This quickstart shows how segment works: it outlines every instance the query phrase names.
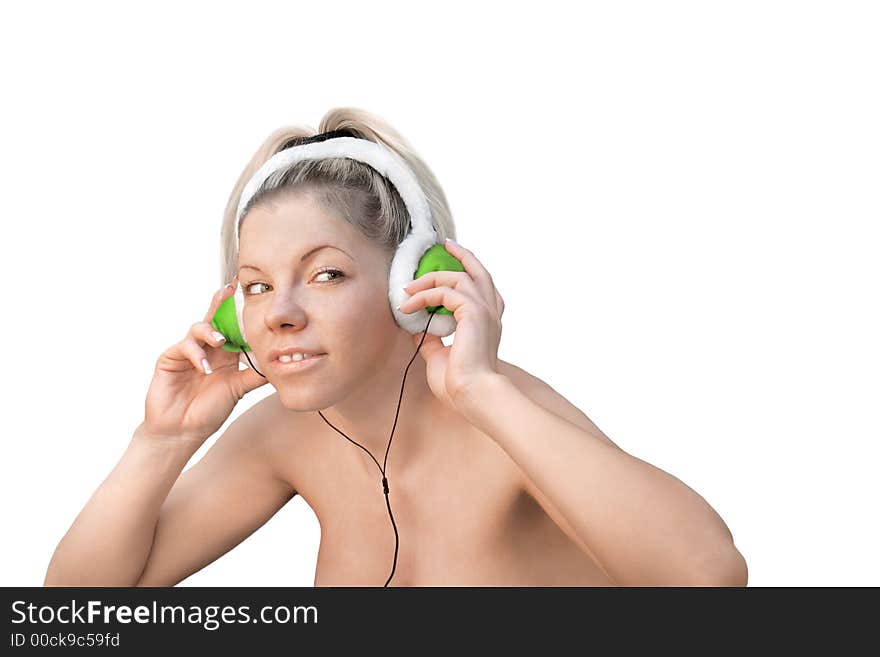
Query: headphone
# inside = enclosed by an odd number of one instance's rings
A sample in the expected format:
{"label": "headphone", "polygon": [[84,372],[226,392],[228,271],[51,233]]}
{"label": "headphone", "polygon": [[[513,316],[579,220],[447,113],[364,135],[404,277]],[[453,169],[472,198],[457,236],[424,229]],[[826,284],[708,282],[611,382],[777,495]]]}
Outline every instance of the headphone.
{"label": "headphone", "polygon": [[[410,220],[410,228],[405,238],[397,247],[390,267],[388,293],[391,310],[397,324],[412,334],[423,333],[421,341],[405,369],[395,418],[385,455],[384,465],[380,465],[371,452],[334,426],[318,411],[325,423],[368,454],[380,469],[382,487],[395,537],[395,550],[391,572],[383,586],[388,587],[396,569],[399,539],[390,504],[386,469],[388,453],[396,426],[407,373],[428,333],[441,337],[454,333],[456,324],[453,313],[443,306],[430,306],[404,314],[396,308],[408,297],[402,286],[428,272],[437,271],[465,271],[463,265],[439,242],[427,198],[409,166],[399,155],[379,143],[358,137],[351,130],[339,129],[304,138],[300,137],[289,140],[254,173],[243,189],[238,206],[234,231],[235,251],[239,253],[239,236],[241,221],[264,183],[275,172],[285,170],[298,161],[332,158],[348,158],[367,164],[388,180],[396,189],[407,209]],[[250,367],[266,378],[254,365],[248,353],[253,351],[247,343],[243,319],[244,296],[239,282],[233,295],[222,302],[212,318],[212,326],[226,337],[221,349],[243,354]]]}

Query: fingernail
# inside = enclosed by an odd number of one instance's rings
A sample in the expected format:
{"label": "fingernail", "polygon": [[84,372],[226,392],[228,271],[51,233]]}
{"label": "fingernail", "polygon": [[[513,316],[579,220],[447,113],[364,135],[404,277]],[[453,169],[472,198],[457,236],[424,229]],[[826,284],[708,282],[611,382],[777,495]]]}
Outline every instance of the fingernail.
{"label": "fingernail", "polygon": [[212,335],[214,339],[220,342],[224,342],[226,339],[222,334],[216,331],[212,331]]}
{"label": "fingernail", "polygon": [[458,245],[458,243],[454,240],[448,237],[447,236],[446,241],[453,243],[452,244]]}
{"label": "fingernail", "polygon": [[202,361],[201,361],[206,374],[212,374],[212,371],[206,358],[203,358]]}

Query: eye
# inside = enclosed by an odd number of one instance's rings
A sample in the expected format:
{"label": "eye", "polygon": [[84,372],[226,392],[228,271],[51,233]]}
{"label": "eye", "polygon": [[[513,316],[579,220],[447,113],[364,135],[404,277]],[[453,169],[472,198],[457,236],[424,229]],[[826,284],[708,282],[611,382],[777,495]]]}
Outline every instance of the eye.
{"label": "eye", "polygon": [[255,283],[251,283],[244,286],[243,288],[248,295],[249,295],[253,294],[248,290],[253,286],[261,285],[265,285],[267,284],[256,282]]}
{"label": "eye", "polygon": [[[323,274],[336,274],[332,278],[318,282],[323,282],[330,283],[345,277],[344,272],[335,268],[324,268],[318,271],[313,278],[314,281],[317,277]],[[269,287],[267,284],[260,282],[251,282],[253,283],[244,284],[242,287],[245,292],[248,296],[254,296],[255,294],[250,292],[250,288],[261,285]]]}
{"label": "eye", "polygon": [[334,273],[338,276],[323,282],[329,282],[340,279],[340,278],[344,277],[344,273],[338,269],[332,268],[323,268],[315,275],[315,279],[316,277],[322,274],[327,274]]}

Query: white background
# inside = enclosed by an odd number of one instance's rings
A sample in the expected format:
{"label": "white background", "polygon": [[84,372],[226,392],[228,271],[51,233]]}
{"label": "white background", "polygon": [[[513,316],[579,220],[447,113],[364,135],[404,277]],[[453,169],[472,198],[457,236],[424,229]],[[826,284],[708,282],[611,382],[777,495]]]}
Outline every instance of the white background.
{"label": "white background", "polygon": [[[6,3],[0,15],[0,59],[2,63],[3,307],[2,551],[0,585],[41,585],[54,548],[89,497],[119,459],[141,417],[156,358],[204,314],[219,281],[219,232],[223,207],[239,173],[264,137],[283,124],[316,125],[330,107],[355,106],[376,113],[395,125],[434,169],[450,200],[461,241],[487,266],[507,304],[499,356],[541,377],[581,409],[624,450],[678,477],[704,497],[725,520],[749,565],[749,585],[880,585],[877,472],[880,386],[878,224],[880,165],[880,19],[870,2],[464,3],[250,3],[237,4]],[[245,542],[180,585],[312,585],[320,525],[298,496]],[[232,419],[275,389],[267,384],[244,398],[222,429],[189,462],[194,465]]]}

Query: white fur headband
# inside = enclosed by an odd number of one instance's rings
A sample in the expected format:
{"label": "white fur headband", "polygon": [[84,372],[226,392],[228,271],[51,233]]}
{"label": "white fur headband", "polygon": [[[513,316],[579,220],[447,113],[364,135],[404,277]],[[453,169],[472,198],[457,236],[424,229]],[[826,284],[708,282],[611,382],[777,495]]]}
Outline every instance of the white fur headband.
{"label": "white fur headband", "polygon": [[352,137],[342,136],[286,148],[275,154],[258,169],[244,187],[237,209],[235,232],[236,252],[239,247],[238,238],[242,214],[249,201],[273,172],[288,168],[298,161],[331,158],[349,158],[366,163],[390,180],[397,190],[408,210],[412,224],[412,231],[418,233],[435,233],[427,200],[417,180],[407,164],[395,152],[373,141]]}
{"label": "white fur headband", "polygon": [[[402,313],[395,308],[410,296],[401,288],[412,280],[422,256],[438,239],[427,199],[417,179],[408,165],[400,156],[382,145],[366,139],[348,136],[329,137],[343,132],[332,131],[308,139],[321,139],[283,149],[266,161],[252,176],[243,189],[237,210],[234,232],[235,250],[239,252],[239,233],[243,212],[250,200],[273,172],[288,168],[298,161],[331,158],[350,158],[367,164],[389,180],[395,187],[406,207],[411,221],[411,230],[399,245],[391,264],[388,295],[395,321],[412,334],[423,332],[430,316],[424,308],[408,313]],[[454,332],[456,323],[453,315],[433,314],[428,333],[442,337],[447,336]],[[236,307],[240,315],[243,304],[243,295],[239,285],[236,292]],[[243,328],[242,318],[238,316],[239,326]]]}

